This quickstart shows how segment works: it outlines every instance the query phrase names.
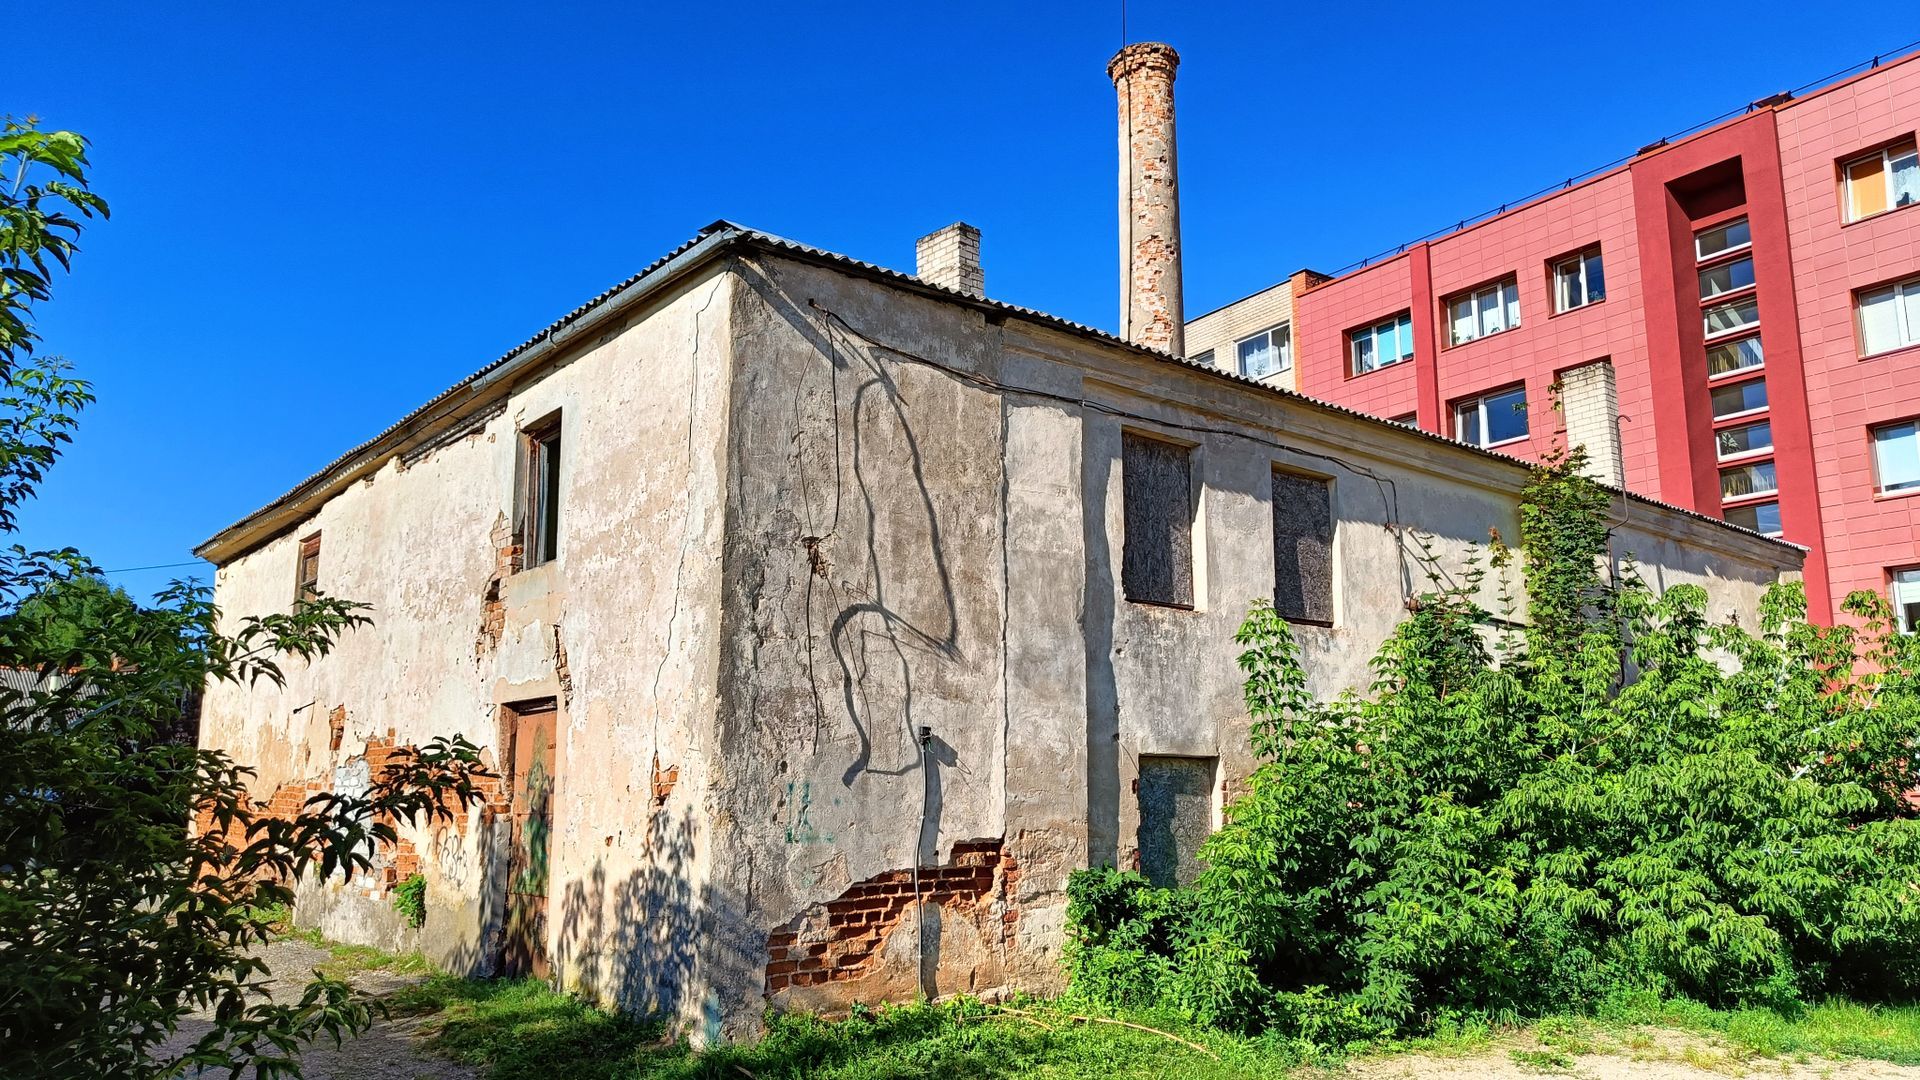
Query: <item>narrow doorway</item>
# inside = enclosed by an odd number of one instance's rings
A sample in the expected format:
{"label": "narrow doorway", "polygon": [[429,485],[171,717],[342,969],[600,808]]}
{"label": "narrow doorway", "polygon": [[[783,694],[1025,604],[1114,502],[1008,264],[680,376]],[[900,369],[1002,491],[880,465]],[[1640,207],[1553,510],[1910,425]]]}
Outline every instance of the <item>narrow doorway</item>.
{"label": "narrow doorway", "polygon": [[549,978],[551,969],[547,945],[549,866],[555,784],[557,776],[556,739],[557,704],[553,698],[509,704],[503,707],[503,733],[508,746],[506,786],[509,793],[510,836],[500,972],[504,975]]}

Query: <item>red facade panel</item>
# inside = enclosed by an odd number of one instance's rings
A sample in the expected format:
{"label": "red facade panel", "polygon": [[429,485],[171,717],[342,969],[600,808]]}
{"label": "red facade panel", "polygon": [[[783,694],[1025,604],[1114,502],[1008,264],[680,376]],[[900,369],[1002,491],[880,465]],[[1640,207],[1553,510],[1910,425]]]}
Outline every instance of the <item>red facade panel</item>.
{"label": "red facade panel", "polygon": [[[1723,505],[1718,433],[1733,423],[1713,416],[1714,388],[1764,377],[1780,518],[1786,538],[1809,546],[1807,577],[1813,611],[1824,618],[1854,588],[1885,589],[1890,568],[1920,565],[1920,498],[1876,495],[1870,428],[1920,416],[1920,345],[1863,358],[1856,326],[1856,292],[1920,274],[1920,207],[1899,207],[1854,223],[1844,221],[1842,166],[1860,155],[1912,139],[1920,126],[1920,57],[1908,57],[1803,98],[1766,107],[1635,159],[1634,163],[1300,293],[1294,298],[1298,386],[1306,393],[1391,418],[1418,412],[1422,428],[1453,435],[1452,404],[1519,384],[1527,387],[1528,434],[1497,449],[1536,458],[1564,438],[1550,398],[1557,372],[1600,358],[1611,360],[1617,381],[1624,476],[1629,487],[1710,514]],[[1741,217],[1751,223],[1752,282],[1729,294],[1756,302],[1765,361],[1757,371],[1708,374],[1706,329],[1700,272],[1718,263],[1695,253],[1696,232]],[[1404,310],[1411,312],[1416,348],[1414,361],[1356,377],[1350,370],[1348,331]],[[1447,300],[1464,293],[1512,280],[1519,324],[1455,344],[1450,339]],[[1595,247],[1601,250],[1605,299],[1558,312],[1551,269],[1556,260]]]}
{"label": "red facade panel", "polygon": [[1856,588],[1885,592],[1890,569],[1920,565],[1920,498],[1877,495],[1869,430],[1875,426],[1920,415],[1920,347],[1863,357],[1856,325],[1855,296],[1863,288],[1920,275],[1920,207],[1907,206],[1848,224],[1840,170],[1845,161],[1897,139],[1911,139],[1920,123],[1920,63],[1909,60],[1885,67],[1778,112],[1782,181],[1794,261],[1814,464],[1825,531],[1829,590],[1835,601]]}

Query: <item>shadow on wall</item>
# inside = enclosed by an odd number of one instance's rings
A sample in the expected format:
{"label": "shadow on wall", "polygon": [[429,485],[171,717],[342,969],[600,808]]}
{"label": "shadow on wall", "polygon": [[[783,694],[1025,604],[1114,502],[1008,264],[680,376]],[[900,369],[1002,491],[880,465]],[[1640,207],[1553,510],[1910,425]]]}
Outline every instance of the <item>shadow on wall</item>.
{"label": "shadow on wall", "polygon": [[[1165,418],[1133,418],[1113,404],[1072,400],[1058,391],[1024,390],[997,384],[1003,350],[991,316],[983,330],[956,333],[929,356],[912,353],[792,290],[775,270],[746,259],[740,265],[741,279],[787,328],[827,361],[831,385],[796,378],[791,411],[799,434],[793,455],[802,516],[795,520],[813,567],[806,584],[807,641],[817,640],[814,596],[824,590],[834,616],[826,636],[838,669],[842,708],[858,742],[841,782],[849,787],[860,774],[900,775],[920,766],[911,753],[917,727],[913,652],[951,661],[961,655],[957,609],[933,489],[955,480],[938,472],[930,484],[922,444],[894,374],[905,366],[947,372],[958,386],[1030,404],[1049,403],[1098,424],[1166,428]],[[1083,440],[1081,486],[1084,550],[1082,617],[1085,646],[1090,862],[1116,861],[1120,815],[1119,678],[1114,667],[1116,577],[1120,555],[1105,516],[1119,472],[1120,440]],[[1244,467],[1211,467],[1202,480],[1209,496],[1242,497],[1265,505],[1273,499],[1271,475],[1257,464],[1262,457],[1334,471],[1343,487],[1341,518],[1371,518],[1393,538],[1401,594],[1409,597],[1430,588],[1420,563],[1421,539],[1399,523],[1409,511],[1431,527],[1432,537],[1483,545],[1497,512],[1446,500],[1443,513],[1429,492],[1403,491],[1394,477],[1346,460],[1251,435],[1243,430],[1212,432],[1192,428],[1180,434],[1245,449]],[[905,519],[926,530],[927,569],[937,582],[943,610],[917,622],[903,611],[917,596],[887,577],[884,540],[901,536]],[[849,597],[835,584],[821,552],[855,502],[865,519],[865,595]],[[897,730],[897,768],[874,768],[873,758],[889,727]],[[870,314],[876,334],[900,326],[905,307]],[[818,684],[813,687],[816,735],[833,723]],[[831,431],[809,450],[809,419],[831,419]],[[938,803],[939,779],[928,777],[930,811]],[[906,464],[913,484],[887,484]],[[918,857],[932,858],[923,834]],[[883,468],[874,470],[869,455],[883,457]]]}
{"label": "shadow on wall", "polygon": [[609,877],[604,859],[596,859],[590,871],[567,884],[559,898],[555,967],[565,984],[588,996],[633,1013],[696,1026],[708,1042],[721,1038],[723,1021],[758,1009],[766,933],[740,923],[741,902],[707,884],[696,888],[695,827],[690,808],[675,816],[657,811],[648,843],[649,863],[616,879]]}
{"label": "shadow on wall", "polygon": [[[826,636],[839,671],[841,704],[857,738],[857,750],[841,777],[848,788],[861,774],[904,775],[919,767],[918,756],[892,770],[872,765],[878,709],[865,690],[878,662],[892,668],[899,685],[897,727],[909,748],[917,738],[913,652],[947,662],[960,657],[957,601],[922,445],[890,368],[897,362],[857,339],[829,312],[815,304],[803,307],[759,266],[745,264],[741,272],[761,298],[830,365],[832,386],[825,402],[795,401],[796,417],[830,410],[832,421],[831,476],[799,478],[803,492],[833,491],[827,520],[802,522],[815,572],[807,578],[807,640],[813,640],[813,591],[826,590],[834,615]],[[937,612],[919,622],[896,605],[881,542],[910,532],[907,516],[924,529],[926,562],[913,568],[931,570],[938,591]],[[820,560],[819,544],[835,535],[843,511],[844,473],[854,481],[865,544],[864,582],[871,592],[856,600],[844,594]],[[911,511],[900,513],[901,489],[886,483],[901,463],[887,455],[903,450],[912,482]],[[874,475],[869,442],[879,443],[880,474]],[[843,379],[852,383],[849,400],[842,405]],[[806,454],[796,454],[795,465],[805,472]],[[798,397],[808,393],[803,381],[794,388]]]}

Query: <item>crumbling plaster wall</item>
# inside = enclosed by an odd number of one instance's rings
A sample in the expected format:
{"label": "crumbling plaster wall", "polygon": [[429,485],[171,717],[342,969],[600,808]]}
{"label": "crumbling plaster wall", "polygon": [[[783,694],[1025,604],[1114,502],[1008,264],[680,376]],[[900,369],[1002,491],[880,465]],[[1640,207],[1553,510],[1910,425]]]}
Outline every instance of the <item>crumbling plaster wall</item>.
{"label": "crumbling plaster wall", "polygon": [[[289,664],[287,687],[212,688],[202,738],[261,768],[259,795],[351,767],[355,749],[391,730],[402,744],[457,732],[499,756],[499,705],[551,695],[562,701],[549,943],[560,982],[634,1009],[678,1015],[699,1038],[751,1031],[766,1004],[834,1008],[855,1000],[1058,985],[1066,874],[1080,866],[1135,858],[1138,761],[1144,755],[1219,757],[1223,800],[1251,768],[1232,635],[1252,601],[1273,591],[1271,469],[1279,466],[1330,480],[1335,521],[1335,626],[1297,629],[1312,688],[1323,696],[1367,684],[1367,661],[1434,570],[1457,576],[1493,528],[1512,541],[1524,468],[1386,425],[1292,401],[1080,336],[774,255],[738,255],[627,311],[619,328],[562,349],[567,358],[440,439],[340,491],[307,522],[220,568],[217,599],[231,615],[287,608],[298,538],[322,530],[322,589],[372,603],[375,621],[315,665]],[[1124,537],[1119,444],[1128,429],[1191,444],[1197,503],[1193,611],[1129,604],[1116,581]],[[1780,546],[1635,503],[1619,535],[1657,585],[1707,583],[1718,614],[1751,613],[1761,589],[1795,561]],[[411,836],[430,884],[426,949],[455,965],[485,971],[495,953],[502,827],[475,811],[465,828]],[[558,408],[564,413],[561,557],[551,565],[498,578],[518,427]],[[347,940],[407,943],[384,897],[314,886],[300,916]],[[329,715],[344,705],[342,750],[331,751]]]}
{"label": "crumbling plaster wall", "polygon": [[[1066,873],[1089,863],[1133,864],[1139,820],[1133,788],[1141,755],[1219,757],[1225,799],[1252,768],[1233,635],[1252,601],[1273,592],[1271,470],[1277,466],[1331,480],[1336,527],[1335,626],[1296,628],[1313,691],[1324,696],[1368,684],[1368,661],[1434,572],[1457,581],[1494,533],[1514,542],[1524,468],[1380,424],[1278,399],[1146,357],[804,264],[747,258],[736,299],[737,363],[726,536],[724,644],[714,800],[727,826],[716,834],[715,883],[739,908],[721,949],[726,971],[764,973],[722,996],[725,1013],[748,1029],[763,1003],[826,1009],[873,998],[1058,985]],[[1116,580],[1124,536],[1119,443],[1129,428],[1191,444],[1197,499],[1194,611],[1127,603]],[[1790,551],[1710,525],[1636,506],[1648,520],[1621,532],[1662,584],[1708,583],[1720,612],[1752,612],[1761,590],[1796,561]],[[913,917],[911,867],[921,866],[926,927]],[[933,733],[924,764],[913,736],[922,723]]]}
{"label": "crumbling plaster wall", "polygon": [[[286,686],[210,687],[203,713],[202,740],[260,769],[255,793],[263,799],[281,784],[327,775],[369,737],[391,731],[402,744],[461,734],[501,763],[500,705],[551,696],[560,701],[547,943],[561,983],[637,1009],[700,1018],[708,1010],[692,954],[704,898],[709,807],[701,802],[717,676],[719,505],[725,438],[731,277],[716,265],[586,342],[563,342],[563,363],[520,385],[425,452],[396,457],[330,499],[299,527],[219,568],[216,596],[228,619],[291,607],[298,537],[322,532],[321,590],[370,604],[373,625],[348,633],[334,653],[313,663],[289,662]],[[361,881],[304,887],[297,916],[343,940],[420,945],[437,958],[466,970],[489,971],[496,955],[507,824],[475,808],[460,828],[409,832],[428,880],[428,925],[411,939],[393,918],[389,897]],[[499,545],[509,540],[517,430],[556,409],[562,414],[560,557],[544,566],[498,577]],[[346,729],[340,752],[331,753],[327,713],[345,705]]]}

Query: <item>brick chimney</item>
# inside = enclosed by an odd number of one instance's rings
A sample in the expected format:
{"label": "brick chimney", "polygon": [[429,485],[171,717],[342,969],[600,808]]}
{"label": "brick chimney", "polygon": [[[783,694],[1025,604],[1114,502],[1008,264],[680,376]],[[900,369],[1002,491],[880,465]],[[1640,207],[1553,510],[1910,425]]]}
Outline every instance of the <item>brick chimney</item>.
{"label": "brick chimney", "polygon": [[1119,103],[1120,177],[1119,201],[1121,258],[1120,336],[1135,343],[1181,355],[1185,347],[1173,88],[1178,53],[1168,44],[1147,42],[1124,46],[1106,68],[1115,85]]}
{"label": "brick chimney", "polygon": [[963,222],[957,222],[916,240],[916,275],[923,281],[984,298],[984,273],[980,258],[980,230]]}

